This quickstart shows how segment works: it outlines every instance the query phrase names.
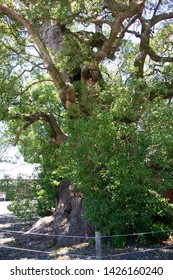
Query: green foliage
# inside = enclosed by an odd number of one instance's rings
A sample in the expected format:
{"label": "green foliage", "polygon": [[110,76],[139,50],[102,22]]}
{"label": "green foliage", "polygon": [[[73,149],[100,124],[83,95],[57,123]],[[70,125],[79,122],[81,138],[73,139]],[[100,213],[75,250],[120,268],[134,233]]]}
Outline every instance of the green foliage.
{"label": "green foliage", "polygon": [[55,187],[52,187],[49,181],[49,185],[45,185],[46,183],[45,177],[43,181],[37,180],[39,179],[28,182],[24,180],[17,180],[16,182],[13,180],[8,180],[11,185],[11,187],[10,188],[8,183],[8,190],[5,188],[8,199],[12,201],[8,207],[10,211],[11,211],[16,215],[22,218],[28,219],[37,216],[41,216],[41,217],[52,214],[52,209],[55,205],[54,196],[55,198]]}
{"label": "green foliage", "polygon": [[[164,197],[164,192],[171,187],[172,177],[171,167],[173,158],[172,153],[173,144],[171,135],[172,127],[172,105],[162,101],[157,101],[148,105],[148,101],[141,106],[139,100],[145,100],[145,91],[138,97],[138,88],[131,93],[131,85],[126,87],[124,92],[112,92],[112,95],[116,97],[109,111],[105,111],[98,105],[95,110],[94,114],[88,118],[82,118],[74,121],[68,128],[74,132],[62,149],[63,159],[65,168],[63,170],[65,176],[71,176],[71,179],[84,196],[85,217],[94,224],[97,230],[101,230],[105,234],[153,231],[157,228],[164,229],[171,228],[173,223],[173,217],[172,206]],[[146,112],[140,120],[140,123],[138,113],[142,114],[142,110]],[[103,96],[104,103],[107,96]],[[162,237],[162,235],[158,235],[158,239]],[[148,106],[148,110],[144,110]]]}
{"label": "green foliage", "polygon": [[46,167],[43,172],[39,174],[39,182],[36,187],[35,190],[34,200],[37,201],[36,211],[37,215],[42,216],[42,217],[45,216],[52,214],[53,209],[55,206],[55,201],[57,184],[59,183],[56,178],[57,177],[53,174],[54,168],[53,171],[50,167]]}
{"label": "green foliage", "polygon": [[[171,21],[172,1],[146,1],[143,13],[131,18],[120,17],[126,10],[133,1],[124,1],[120,5],[114,1],[89,0],[71,1],[58,0],[18,1],[5,0],[4,4],[16,11],[25,20],[25,27],[11,16],[1,12],[0,17],[0,120],[4,120],[8,128],[5,131],[6,137],[1,137],[1,148],[8,142],[13,143],[18,135],[18,146],[26,161],[40,164],[40,171],[38,180],[25,193],[16,186],[8,189],[8,197],[13,200],[10,209],[21,217],[42,216],[49,214],[54,206],[57,185],[62,178],[70,179],[82,194],[85,211],[84,216],[103,234],[129,233],[161,230],[173,227],[173,215],[172,206],[165,198],[165,190],[172,188],[173,144],[173,127],[172,78],[173,70],[172,63],[172,25]],[[49,38],[49,31],[55,24],[62,29],[61,50],[49,49],[43,37]],[[68,88],[74,88],[77,101],[66,110],[61,102]],[[65,143],[57,146],[54,127],[61,128],[68,137]],[[47,116],[55,116],[53,124],[41,117],[36,122],[32,116],[41,112]],[[145,61],[142,71],[133,65],[135,60],[140,65],[140,55]],[[93,70],[101,70],[100,80],[94,78]],[[123,246],[126,239],[120,237],[114,243]],[[95,26],[101,22],[103,31],[95,32]],[[148,238],[142,234],[139,239],[144,243]],[[71,76],[80,76],[69,85]],[[162,233],[157,235],[158,240],[166,237]],[[34,29],[29,32],[26,22]],[[46,28],[44,37],[40,28]],[[82,68],[84,76],[80,80]],[[65,77],[69,75],[68,84]],[[148,33],[149,22],[151,27]]]}
{"label": "green foliage", "polygon": [[31,198],[25,199],[18,199],[16,198],[8,207],[8,209],[14,213],[16,215],[21,218],[27,219],[31,219],[31,218],[36,216],[36,212],[35,205],[31,203]]}
{"label": "green foliage", "polygon": [[32,217],[39,216],[44,217],[42,216],[50,215],[55,205],[56,187],[58,183],[54,178],[56,178],[49,166],[46,171],[45,169],[46,175],[44,172],[39,174],[40,177],[35,179],[23,179],[20,175],[17,179],[13,179],[8,176],[0,181],[0,190],[6,193],[6,197],[11,202],[9,206],[9,210],[13,212],[16,215],[22,218],[26,218],[28,219]]}

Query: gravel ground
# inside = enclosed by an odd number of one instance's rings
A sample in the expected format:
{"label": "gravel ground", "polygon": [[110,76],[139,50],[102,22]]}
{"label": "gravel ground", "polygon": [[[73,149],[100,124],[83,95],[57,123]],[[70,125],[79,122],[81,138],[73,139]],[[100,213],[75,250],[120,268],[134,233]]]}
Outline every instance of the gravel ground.
{"label": "gravel ground", "polygon": [[[55,240],[51,238],[49,239],[42,237],[32,240],[24,235],[23,234],[7,233],[3,232],[3,230],[20,231],[25,232],[30,229],[33,224],[35,223],[35,219],[28,221],[20,219],[10,213],[7,209],[9,202],[0,202],[0,260],[12,260],[33,259],[37,260],[74,259],[94,259],[95,253],[95,247],[93,242],[78,242],[77,244],[60,248],[57,248]],[[154,248],[140,247],[130,246],[124,249],[120,249],[114,248],[108,244],[102,244],[102,251],[103,259],[109,260],[107,259],[140,260],[173,260],[173,241],[169,240],[164,246],[171,246],[168,248],[164,248],[155,250]],[[29,251],[16,250],[4,247],[14,247],[24,249],[28,249]],[[30,250],[35,250],[40,252],[34,252]],[[63,254],[72,255],[70,256],[66,256]]]}
{"label": "gravel ground", "polygon": [[[55,256],[52,255],[53,251],[47,248],[46,244],[44,245],[38,246],[38,241],[33,243],[27,240],[26,236],[23,236],[23,234],[20,234],[3,232],[3,230],[14,231],[18,231],[25,232],[30,229],[33,224],[35,223],[36,219],[29,220],[31,221],[21,219],[13,215],[13,214],[9,212],[7,208],[10,202],[0,202],[0,260],[12,260],[33,259],[44,260],[51,259],[55,259]],[[15,249],[5,248],[3,247],[14,247],[18,248],[31,250],[46,251],[47,253],[36,252],[28,251],[24,251]]]}

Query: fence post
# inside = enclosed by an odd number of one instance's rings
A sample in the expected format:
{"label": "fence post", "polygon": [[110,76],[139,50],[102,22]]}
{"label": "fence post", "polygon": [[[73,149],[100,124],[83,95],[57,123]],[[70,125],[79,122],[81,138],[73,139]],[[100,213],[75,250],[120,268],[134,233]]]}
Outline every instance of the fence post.
{"label": "fence post", "polygon": [[101,259],[101,234],[98,230],[96,233],[95,231],[95,239],[96,253],[96,258],[97,260]]}

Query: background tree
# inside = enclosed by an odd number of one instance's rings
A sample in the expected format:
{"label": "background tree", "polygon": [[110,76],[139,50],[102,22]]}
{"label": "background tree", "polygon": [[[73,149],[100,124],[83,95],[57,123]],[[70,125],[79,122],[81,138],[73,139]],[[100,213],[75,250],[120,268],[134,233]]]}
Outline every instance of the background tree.
{"label": "background tree", "polygon": [[58,177],[70,179],[83,195],[86,216],[97,228],[105,233],[148,230],[172,225],[172,207],[164,197],[164,192],[172,186],[172,140],[173,114],[172,107],[173,85],[172,76],[173,66],[172,47],[173,1],[114,1],[110,0],[80,1],[48,1],[44,0],[32,1],[6,1],[0,4],[1,20],[0,42],[1,76],[1,119],[8,123],[9,133],[28,161],[41,163],[43,171],[50,158],[55,167],[53,172]]}

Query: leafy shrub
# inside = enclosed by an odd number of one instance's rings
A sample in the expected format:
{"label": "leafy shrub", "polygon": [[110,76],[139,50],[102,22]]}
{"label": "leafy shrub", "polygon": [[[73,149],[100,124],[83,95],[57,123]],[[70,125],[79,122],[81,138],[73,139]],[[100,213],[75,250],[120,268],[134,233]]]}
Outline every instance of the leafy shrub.
{"label": "leafy shrub", "polygon": [[[140,104],[138,98],[143,98],[139,92],[128,96],[129,100],[128,102],[126,94],[113,93],[118,95],[111,110],[107,112],[100,110],[99,106],[95,108],[95,113],[87,120],[83,118],[74,121],[73,126],[73,135],[60,151],[61,165],[64,160],[64,168],[62,174],[71,178],[78,190],[83,194],[85,211],[84,215],[87,220],[94,224],[96,229],[107,235],[113,234],[122,234],[140,232],[154,231],[157,229],[172,229],[173,223],[173,215],[172,206],[164,197],[164,192],[171,187],[172,177],[171,165],[173,161],[171,150],[172,145],[171,128],[172,108],[169,109],[165,103],[161,101],[157,101],[146,111],[145,116],[141,117],[140,122],[135,122],[136,115],[139,111]],[[153,239],[151,236],[145,236],[147,240],[157,241],[167,236],[162,233]],[[104,97],[106,101],[108,90]]]}
{"label": "leafy shrub", "polygon": [[34,203],[29,199],[15,199],[8,207],[8,209],[11,211],[17,216],[25,219],[29,219],[35,216],[36,216],[36,207]]}
{"label": "leafy shrub", "polygon": [[50,183],[45,185],[45,179],[44,181],[42,177],[42,181],[38,180],[33,181],[31,180],[30,184],[24,187],[24,186],[22,188],[21,182],[24,184],[25,180],[24,182],[20,180],[15,184],[17,185],[10,189],[13,191],[12,202],[9,206],[9,210],[13,212],[16,215],[22,218],[30,218],[36,216],[41,216],[41,217],[49,215],[52,213],[52,208],[54,207],[55,199],[54,201],[55,193],[55,187],[51,185],[51,181]]}

